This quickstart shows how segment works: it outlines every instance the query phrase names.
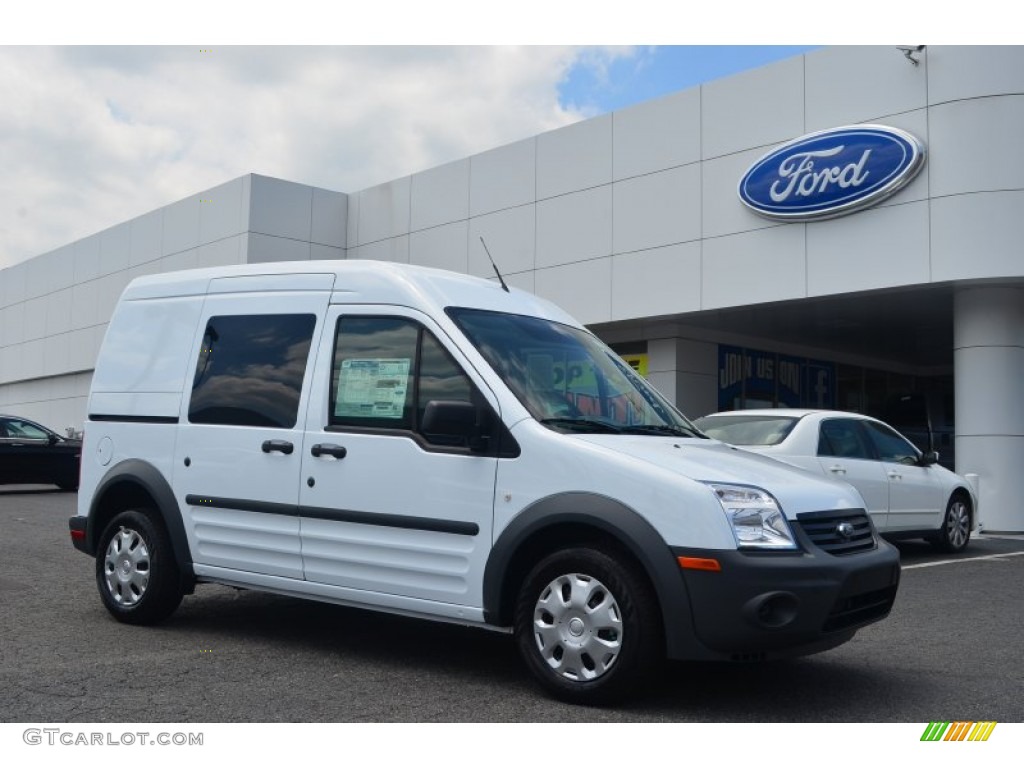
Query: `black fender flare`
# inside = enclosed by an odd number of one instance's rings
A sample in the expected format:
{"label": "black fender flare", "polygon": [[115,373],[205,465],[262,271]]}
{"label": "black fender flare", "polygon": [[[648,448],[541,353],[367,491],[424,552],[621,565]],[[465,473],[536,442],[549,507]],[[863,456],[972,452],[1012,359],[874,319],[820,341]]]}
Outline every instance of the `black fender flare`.
{"label": "black fender flare", "polygon": [[183,582],[191,583],[195,579],[190,550],[180,508],[169,483],[159,469],[147,462],[137,459],[128,459],[115,465],[101,479],[92,495],[89,511],[86,538],[90,553],[94,554],[105,524],[95,525],[99,517],[99,507],[103,499],[119,485],[134,485],[146,492],[153,500],[169,535],[175,559],[181,573]]}
{"label": "black fender flare", "polygon": [[699,644],[694,633],[690,603],[684,580],[675,556],[667,543],[650,523],[630,507],[607,496],[585,492],[566,492],[547,497],[533,503],[517,515],[501,533],[493,545],[485,568],[483,580],[483,603],[485,620],[491,625],[506,626],[513,606],[508,605],[505,583],[517,552],[531,537],[551,527],[576,524],[588,526],[615,540],[640,563],[654,587],[661,611],[668,655],[674,658],[687,657],[698,652]]}

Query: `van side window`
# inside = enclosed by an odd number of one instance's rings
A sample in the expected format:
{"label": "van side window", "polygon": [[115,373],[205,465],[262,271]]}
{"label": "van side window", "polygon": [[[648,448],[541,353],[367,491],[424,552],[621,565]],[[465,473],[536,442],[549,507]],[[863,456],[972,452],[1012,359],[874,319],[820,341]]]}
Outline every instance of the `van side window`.
{"label": "van side window", "polygon": [[190,423],[287,428],[294,428],[297,422],[299,401],[316,321],[315,314],[295,315],[244,315],[211,317],[207,324],[199,353],[194,378],[188,416]]}
{"label": "van side window", "polygon": [[465,445],[465,438],[449,433],[428,433],[422,429],[429,403],[463,403],[470,408],[475,401],[473,385],[435,336],[415,322],[400,318],[343,317],[338,322],[331,389],[330,426],[416,431],[427,442],[438,446],[459,447]]}

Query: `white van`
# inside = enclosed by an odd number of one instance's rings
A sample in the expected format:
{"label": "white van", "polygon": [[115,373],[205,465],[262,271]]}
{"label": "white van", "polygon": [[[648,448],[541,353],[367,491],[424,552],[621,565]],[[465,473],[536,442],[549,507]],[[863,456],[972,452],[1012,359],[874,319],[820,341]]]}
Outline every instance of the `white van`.
{"label": "white van", "polygon": [[890,612],[900,576],[898,552],[877,537],[855,489],[709,440],[596,337],[551,303],[494,282],[410,265],[355,261],[265,264],[198,270],[138,278],[127,287],[113,315],[96,365],[85,430],[78,514],[69,521],[73,544],[96,559],[96,580],[105,607],[120,621],[147,625],[167,618],[197,583],[211,582],[511,632],[531,672],[554,695],[576,702],[606,701],[631,687],[662,658],[749,661],[811,653],[837,646]]}

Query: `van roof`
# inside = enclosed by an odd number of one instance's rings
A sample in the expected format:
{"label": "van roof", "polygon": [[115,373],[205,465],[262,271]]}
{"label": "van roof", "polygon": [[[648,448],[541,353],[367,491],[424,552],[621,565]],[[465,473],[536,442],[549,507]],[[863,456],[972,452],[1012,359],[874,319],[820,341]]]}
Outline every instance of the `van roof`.
{"label": "van roof", "polygon": [[542,317],[576,326],[580,324],[554,304],[524,291],[512,287],[507,293],[497,281],[428,267],[371,260],[352,259],[346,260],[295,261],[212,267],[157,274],[135,278],[122,293],[121,301],[202,295],[216,293],[304,290],[331,290],[333,303],[389,304],[413,307],[428,312],[452,306],[477,308]]}

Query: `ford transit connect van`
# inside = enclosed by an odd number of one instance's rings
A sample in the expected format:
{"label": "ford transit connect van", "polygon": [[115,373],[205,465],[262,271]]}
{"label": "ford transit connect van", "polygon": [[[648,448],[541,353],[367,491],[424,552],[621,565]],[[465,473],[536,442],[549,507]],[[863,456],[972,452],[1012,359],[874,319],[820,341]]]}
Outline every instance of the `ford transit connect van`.
{"label": "ford transit connect van", "polygon": [[527,666],[547,691],[572,702],[606,701],[633,687],[661,658],[751,661],[811,653],[837,646],[890,612],[899,578],[898,552],[877,537],[855,489],[710,440],[595,336],[551,303],[486,280],[413,266],[356,261],[266,264],[189,271],[139,278],[127,286],[108,327],[88,397],[78,514],[69,521],[73,544],[95,558],[97,587],[106,609],[121,622],[149,625],[167,618],[197,583],[209,582],[511,632]]}

